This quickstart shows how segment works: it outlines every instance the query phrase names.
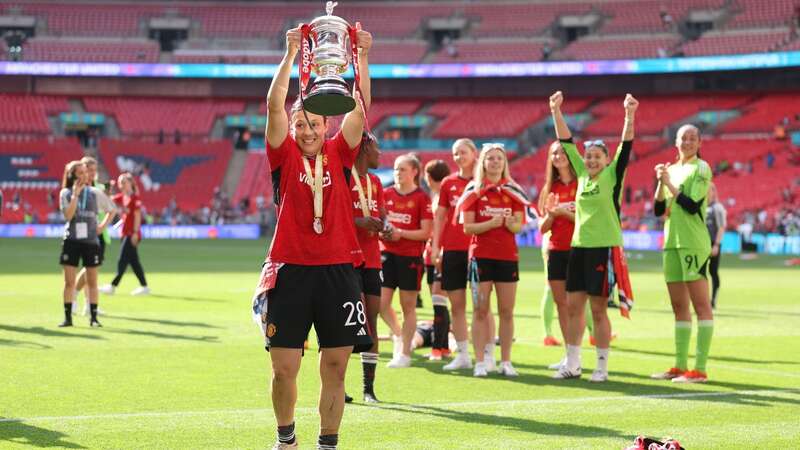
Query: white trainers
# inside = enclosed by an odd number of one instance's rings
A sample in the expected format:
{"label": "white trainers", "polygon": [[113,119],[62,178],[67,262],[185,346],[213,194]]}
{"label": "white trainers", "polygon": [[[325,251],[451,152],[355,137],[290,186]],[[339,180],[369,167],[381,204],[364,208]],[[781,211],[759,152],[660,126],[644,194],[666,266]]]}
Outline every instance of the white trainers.
{"label": "white trainers", "polygon": [[581,368],[577,368],[575,371],[571,371],[566,365],[560,368],[553,377],[553,379],[567,379],[580,378],[582,373]]}
{"label": "white trainers", "polygon": [[279,442],[279,441],[275,443],[275,444],[272,448],[272,450],[285,450],[298,449],[299,447],[297,442],[295,439],[295,442],[291,444],[287,444]]}
{"label": "white trainers", "polygon": [[500,374],[509,377],[517,377],[518,374],[513,366],[510,361],[504,361],[500,363],[498,371]]}
{"label": "white trainers", "polygon": [[111,284],[106,284],[108,285],[100,286],[98,289],[99,292],[108,295],[114,295],[115,290],[115,286]]}
{"label": "white trainers", "polygon": [[403,354],[401,354],[393,358],[387,365],[387,368],[406,368],[411,366],[411,357]]}
{"label": "white trainers", "polygon": [[455,358],[449,363],[443,366],[443,370],[449,371],[463,369],[468,369],[472,368],[472,363],[470,357],[465,353],[457,353]]}
{"label": "white trainers", "polygon": [[608,372],[604,370],[599,369],[595,369],[597,370],[594,370],[589,381],[592,382],[604,382],[608,380]]}
{"label": "white trainers", "polygon": [[562,360],[557,363],[552,364],[548,366],[548,369],[554,370],[558,370],[566,366],[567,359],[565,356]]}
{"label": "white trainers", "polygon": [[151,291],[149,287],[145,286],[140,286],[132,291],[131,294],[133,296],[140,296],[149,295]]}
{"label": "white trainers", "polygon": [[494,356],[492,355],[485,354],[484,362],[486,367],[487,372],[497,372],[498,368]]}
{"label": "white trainers", "polygon": [[488,372],[486,366],[484,362],[476,362],[475,367],[474,365],[473,376],[476,377],[486,377],[488,376]]}

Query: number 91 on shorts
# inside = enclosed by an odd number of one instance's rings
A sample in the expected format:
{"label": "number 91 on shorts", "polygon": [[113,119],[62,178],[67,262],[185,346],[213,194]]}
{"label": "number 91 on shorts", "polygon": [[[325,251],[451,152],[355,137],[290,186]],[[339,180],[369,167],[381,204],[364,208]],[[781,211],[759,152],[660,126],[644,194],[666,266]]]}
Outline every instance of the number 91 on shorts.
{"label": "number 91 on shorts", "polygon": [[675,282],[689,282],[706,278],[706,271],[710,254],[709,250],[681,248],[679,249],[665,249],[663,252],[663,269],[666,283]]}

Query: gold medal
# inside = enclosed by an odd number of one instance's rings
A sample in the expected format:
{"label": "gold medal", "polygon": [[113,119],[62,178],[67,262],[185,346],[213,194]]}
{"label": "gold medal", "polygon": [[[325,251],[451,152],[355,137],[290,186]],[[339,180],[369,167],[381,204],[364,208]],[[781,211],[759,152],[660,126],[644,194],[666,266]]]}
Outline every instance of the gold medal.
{"label": "gold medal", "polygon": [[312,188],[314,215],[314,220],[312,226],[314,231],[318,234],[323,234],[322,218],[323,214],[323,180],[324,176],[323,169],[323,156],[322,151],[316,155],[314,172],[312,175],[310,164],[305,156],[302,157],[304,168],[307,176],[306,181]]}

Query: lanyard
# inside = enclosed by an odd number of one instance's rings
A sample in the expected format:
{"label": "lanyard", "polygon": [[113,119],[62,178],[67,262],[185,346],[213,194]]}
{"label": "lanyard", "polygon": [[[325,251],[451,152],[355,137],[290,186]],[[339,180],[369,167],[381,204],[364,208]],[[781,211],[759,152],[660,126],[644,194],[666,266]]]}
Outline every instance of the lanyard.
{"label": "lanyard", "polygon": [[314,174],[312,174],[310,165],[306,157],[302,156],[303,163],[307,178],[307,183],[312,187],[314,214],[313,230],[318,234],[322,234],[323,230],[322,224],[323,208],[323,157],[322,151],[316,155]]}
{"label": "lanyard", "polygon": [[365,198],[364,190],[361,184],[358,172],[354,165],[351,170],[352,175],[354,178],[359,198],[359,200],[364,217],[370,217],[370,206],[372,202],[372,191],[371,180],[368,173],[366,176],[367,193]]}

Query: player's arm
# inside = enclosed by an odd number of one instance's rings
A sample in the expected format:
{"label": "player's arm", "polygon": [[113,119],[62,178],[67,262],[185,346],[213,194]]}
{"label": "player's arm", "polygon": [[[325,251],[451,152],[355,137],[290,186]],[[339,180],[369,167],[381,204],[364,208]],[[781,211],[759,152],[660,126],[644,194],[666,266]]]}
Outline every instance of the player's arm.
{"label": "player's arm", "polygon": [[504,218],[500,216],[492,217],[490,220],[478,223],[475,222],[475,211],[466,211],[463,213],[464,229],[465,234],[472,235],[477,235],[482,234],[490,230],[503,226],[504,222]]}
{"label": "player's arm", "polygon": [[76,180],[73,186],[71,198],[67,202],[66,197],[69,191],[62,190],[60,197],[60,208],[67,222],[68,221],[72,220],[77,210],[77,202],[84,186],[79,180]]}
{"label": "player's arm", "polygon": [[420,221],[420,228],[415,230],[411,230],[403,229],[398,228],[394,230],[394,234],[400,238],[409,240],[418,241],[426,241],[430,238],[431,234],[432,226],[432,219],[424,219]]}
{"label": "player's arm", "polygon": [[353,94],[356,99],[356,105],[355,109],[345,115],[341,128],[342,135],[350,148],[356,150],[361,140],[365,122],[364,118],[367,112],[362,110],[359,98],[363,99],[365,107],[369,108],[371,101],[371,84],[368,65],[368,53],[372,43],[372,37],[370,33],[361,29],[360,23],[356,23],[358,44],[357,45],[359,50],[360,92],[354,88]]}
{"label": "player's arm", "polygon": [[441,248],[441,234],[448,216],[449,208],[439,205],[435,211],[433,221],[432,240],[432,244],[431,248],[432,252],[432,259],[435,265],[440,258]]}
{"label": "player's arm", "polygon": [[631,94],[627,94],[623,103],[625,111],[625,115],[621,142],[612,163],[613,164],[617,180],[622,180],[629,161],[634,137],[634,123],[635,113],[638,107],[639,103]]}
{"label": "player's arm", "polygon": [[557,138],[561,141],[562,146],[572,166],[575,170],[577,175],[580,176],[585,173],[585,165],[572,140],[571,132],[563,116],[561,109],[563,102],[563,94],[560,90],[550,96],[549,104]]}
{"label": "player's arm", "polygon": [[270,148],[277,148],[284,142],[289,131],[289,120],[285,109],[285,105],[289,87],[290,75],[294,61],[301,43],[302,35],[299,27],[288,30],[286,34],[286,51],[277,71],[272,80],[267,96],[267,117],[266,140]]}

